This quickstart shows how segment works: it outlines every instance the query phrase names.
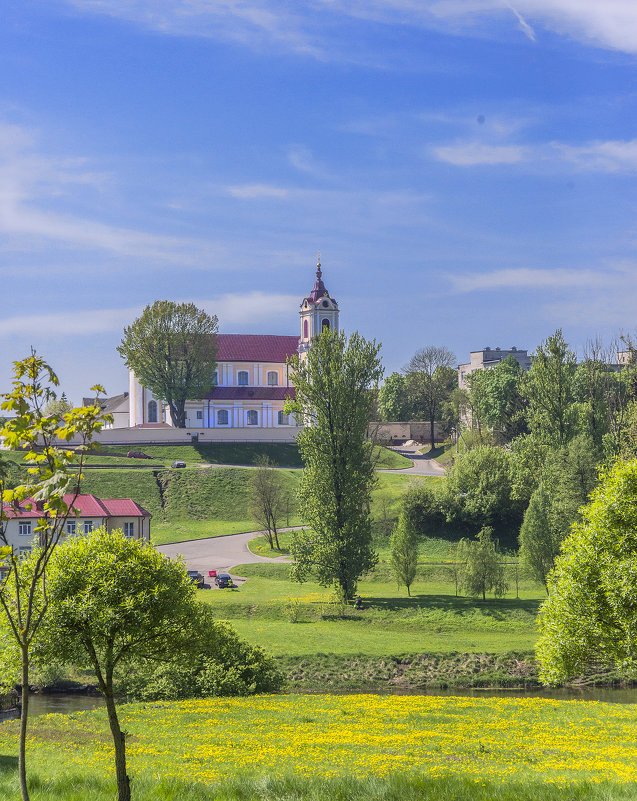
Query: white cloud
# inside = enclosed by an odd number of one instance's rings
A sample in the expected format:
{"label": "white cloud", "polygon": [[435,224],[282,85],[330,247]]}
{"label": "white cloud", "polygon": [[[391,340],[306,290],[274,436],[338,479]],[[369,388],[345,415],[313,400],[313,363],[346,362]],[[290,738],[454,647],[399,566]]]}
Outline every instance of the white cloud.
{"label": "white cloud", "polygon": [[[0,319],[0,336],[8,338],[30,336],[66,337],[89,336],[112,332],[120,332],[143,311],[142,305],[115,309],[87,309],[76,311],[71,308],[49,314],[28,315],[24,314]],[[212,299],[188,298],[174,302],[192,302],[209,313],[218,315],[221,329],[227,332],[235,326],[254,330],[263,325],[276,324],[283,318],[288,318],[298,307],[299,299],[296,295],[270,294],[258,291],[253,291],[242,294],[234,293],[224,294]]]}
{"label": "white cloud", "polygon": [[284,198],[289,194],[287,189],[270,185],[262,184],[249,184],[229,186],[227,188],[228,193],[235,198],[244,199],[275,198]]}
{"label": "white cloud", "polygon": [[637,138],[629,141],[597,141],[580,146],[575,146],[555,143],[554,147],[564,160],[574,163],[580,169],[609,172],[624,172],[637,170]]}
{"label": "white cloud", "polygon": [[439,160],[458,166],[492,165],[503,164],[514,164],[525,160],[527,152],[524,147],[517,145],[491,145],[479,142],[467,142],[446,146],[438,146],[433,148],[433,152]]}
{"label": "white cloud", "polygon": [[[589,270],[515,268],[498,270],[483,273],[464,275],[454,275],[450,276],[455,289],[462,292],[481,291],[497,289],[592,288],[606,286],[609,279],[608,272]],[[620,274],[625,276],[625,271],[621,270]]]}

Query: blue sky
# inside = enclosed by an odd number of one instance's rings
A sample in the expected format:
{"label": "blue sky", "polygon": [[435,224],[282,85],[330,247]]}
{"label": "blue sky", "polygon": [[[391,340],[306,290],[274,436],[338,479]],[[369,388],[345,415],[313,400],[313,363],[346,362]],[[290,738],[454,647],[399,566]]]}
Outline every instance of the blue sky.
{"label": "blue sky", "polygon": [[483,345],[533,348],[559,326],[578,353],[593,336],[608,340],[621,331],[634,333],[636,307],[637,5],[625,0],[296,0],[4,0],[0,42],[0,155],[0,388],[9,387],[11,362],[35,346],[59,373],[65,392],[76,402],[98,380],[111,395],[126,390],[126,373],[115,349],[124,326],[154,299],[189,300],[219,315],[222,332],[296,334],[300,299],[311,289],[317,250],[321,250],[325,283],[340,303],[342,327],[381,341],[387,373],[404,365],[419,346],[447,345],[462,362]]}

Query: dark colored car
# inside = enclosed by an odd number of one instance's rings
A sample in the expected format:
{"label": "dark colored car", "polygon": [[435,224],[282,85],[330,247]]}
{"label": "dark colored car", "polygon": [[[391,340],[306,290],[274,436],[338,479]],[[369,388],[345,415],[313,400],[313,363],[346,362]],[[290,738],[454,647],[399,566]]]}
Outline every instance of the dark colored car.
{"label": "dark colored car", "polygon": [[215,578],[215,583],[217,587],[222,588],[230,588],[234,586],[233,581],[230,575],[226,573],[220,573]]}
{"label": "dark colored car", "polygon": [[126,454],[128,458],[145,459],[152,459],[153,457],[146,454],[142,452],[136,451],[130,451]]}
{"label": "dark colored car", "polygon": [[176,461],[172,463],[171,467],[174,468],[184,468],[186,467],[186,463],[182,461]]}
{"label": "dark colored car", "polygon": [[204,582],[204,577],[199,571],[195,570],[188,570],[187,573],[188,577],[192,583],[199,589],[203,588]]}

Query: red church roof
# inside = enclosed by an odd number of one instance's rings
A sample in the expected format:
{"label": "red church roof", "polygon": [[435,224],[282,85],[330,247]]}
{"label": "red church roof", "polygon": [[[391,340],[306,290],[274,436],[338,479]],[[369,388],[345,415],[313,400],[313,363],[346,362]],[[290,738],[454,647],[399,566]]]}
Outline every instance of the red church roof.
{"label": "red church roof", "polygon": [[285,363],[288,358],[298,352],[299,337],[295,336],[269,335],[219,334],[217,338],[218,345],[217,362],[232,361]]}
{"label": "red church roof", "polygon": [[[73,494],[65,494],[64,501],[68,504],[73,503],[73,509],[78,510],[80,517],[112,517],[116,516],[133,517],[151,517],[150,513],[131,499],[99,499],[91,494],[80,494],[73,500]],[[23,517],[28,518],[40,518],[44,516],[44,512],[38,508],[37,502],[31,498],[26,498],[19,505],[17,509],[10,505],[4,505],[4,513],[7,518]],[[26,509],[29,505],[32,509]]]}

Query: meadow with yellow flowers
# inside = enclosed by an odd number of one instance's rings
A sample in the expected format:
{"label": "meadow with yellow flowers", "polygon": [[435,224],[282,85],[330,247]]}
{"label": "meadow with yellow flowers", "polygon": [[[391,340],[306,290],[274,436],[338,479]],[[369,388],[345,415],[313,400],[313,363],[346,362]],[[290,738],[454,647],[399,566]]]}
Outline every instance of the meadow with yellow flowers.
{"label": "meadow with yellow flowers", "polygon": [[[534,799],[629,799],[637,794],[637,706],[629,705],[522,698],[462,698],[429,696],[327,695],[292,695],[194,700],[170,703],[132,704],[122,707],[122,724],[127,733],[129,767],[137,799],[288,799],[367,798]],[[37,718],[29,739],[34,801],[112,798],[112,744],[103,710]],[[9,766],[17,751],[17,721],[0,726],[0,767]],[[8,773],[0,773],[0,798],[8,800],[16,796]]]}

